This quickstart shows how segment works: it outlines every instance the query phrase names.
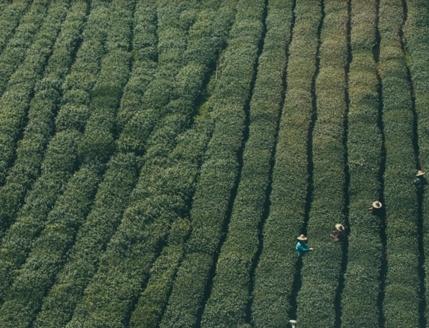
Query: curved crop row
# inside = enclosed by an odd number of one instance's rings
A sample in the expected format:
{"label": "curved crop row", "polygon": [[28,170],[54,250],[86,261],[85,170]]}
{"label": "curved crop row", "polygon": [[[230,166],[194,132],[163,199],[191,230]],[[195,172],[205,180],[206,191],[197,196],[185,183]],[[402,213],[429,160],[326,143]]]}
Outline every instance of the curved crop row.
{"label": "curved crop row", "polygon": [[[140,174],[140,178],[122,222],[109,244],[101,260],[98,272],[86,290],[84,300],[78,308],[70,326],[77,325],[81,322],[95,322],[97,317],[104,321],[115,322],[119,321],[128,322],[141,290],[145,283],[151,263],[158,254],[157,247],[168,232],[170,222],[185,209],[189,201],[188,191],[193,183],[192,179],[183,178],[179,175],[190,170],[185,167],[180,171],[181,163],[168,159],[168,154],[173,150],[176,143],[175,138],[189,126],[200,90],[203,86],[205,78],[216,59],[217,54],[225,41],[226,35],[225,30],[229,27],[227,14],[217,18],[216,13],[219,3],[214,1],[205,3],[206,9],[201,9],[189,33],[188,44],[184,56],[186,64],[176,76],[175,81],[177,95],[167,106],[167,112],[161,123],[147,141],[147,150],[143,158],[144,163]],[[150,225],[151,217],[158,212],[160,216]],[[112,290],[106,290],[105,285],[111,286]],[[158,157],[152,160],[153,153]],[[200,151],[192,156],[199,156]],[[166,168],[167,163],[173,166]],[[110,294],[114,289],[114,295]]]}
{"label": "curved crop row", "polygon": [[[95,271],[98,258],[102,253],[107,242],[119,223],[123,212],[129,200],[129,196],[135,184],[138,174],[138,159],[136,155],[119,153],[113,156],[107,167],[105,175],[97,191],[96,199],[89,215],[80,229],[76,237],[76,241],[66,262],[58,275],[54,285],[43,301],[42,309],[35,322],[35,327],[57,327],[64,326],[69,321],[85,287]],[[154,74],[156,64],[153,60],[156,47],[156,38],[155,34],[156,28],[156,10],[153,3],[146,2],[136,4],[134,16],[133,55],[133,67],[131,75],[123,94],[121,106],[118,115],[131,106],[143,107],[143,96],[146,92],[146,88]],[[141,73],[145,73],[145,80],[140,80]]]}
{"label": "curved crop row", "polygon": [[[26,262],[19,271],[10,290],[7,294],[5,302],[0,310],[0,323],[6,327],[14,324],[18,327],[25,327],[31,323],[34,318],[35,313],[40,307],[43,296],[52,284],[56,274],[62,266],[66,252],[72,246],[77,232],[87,215],[99,182],[104,171],[104,164],[111,154],[111,145],[113,141],[113,127],[116,111],[119,105],[123,89],[129,76],[129,48],[131,36],[131,19],[134,8],[132,1],[114,1],[109,9],[116,14],[110,20],[110,29],[106,42],[106,55],[102,60],[100,72],[96,83],[91,93],[91,113],[79,144],[80,160],[85,163],[74,175],[65,187],[63,195],[59,198],[48,217],[47,222],[40,235],[34,243]],[[97,149],[87,149],[87,145],[95,145]],[[30,296],[24,297],[23,292]]]}
{"label": "curved crop row", "polygon": [[350,228],[347,269],[345,279],[345,284],[341,306],[343,312],[341,320],[344,326],[373,327],[379,327],[379,319],[382,314],[381,309],[377,301],[381,292],[379,279],[382,268],[382,241],[380,237],[383,217],[374,216],[367,209],[371,202],[380,198],[381,179],[379,169],[383,163],[381,157],[382,137],[379,125],[379,109],[382,105],[379,93],[379,84],[376,68],[376,59],[373,54],[373,50],[376,46],[376,14],[375,1],[353,2],[353,8],[351,44],[353,55],[353,59],[350,69],[350,90],[349,132],[348,141],[350,176],[350,201],[349,222]]}
{"label": "curved crop row", "polygon": [[62,93],[61,87],[66,75],[73,63],[80,44],[80,39],[88,9],[88,4],[78,2],[71,7],[46,68],[44,78],[36,83],[35,92],[28,110],[28,122],[22,138],[18,143],[16,149],[16,158],[14,164],[6,176],[5,183],[0,189],[0,219],[1,223],[0,232],[0,237],[13,221],[15,215],[22,203],[27,192],[36,178],[40,173],[40,168],[46,146],[53,132],[55,116],[61,101]]}
{"label": "curved crop row", "polygon": [[[420,153],[420,157],[423,161],[423,165],[427,166],[427,160],[424,160],[429,153],[429,119],[427,110],[429,107],[429,58],[427,55],[429,52],[429,28],[427,21],[429,14],[429,5],[427,1],[421,0],[409,0],[405,2],[408,7],[408,17],[405,27],[405,34],[407,42],[407,49],[410,56],[408,57],[410,69],[413,78],[415,94],[415,107],[418,118],[418,141]],[[419,292],[425,293],[426,302],[426,306],[424,310],[425,320],[429,320],[429,308],[427,305],[429,298],[429,263],[425,260],[429,255],[429,236],[428,232],[429,212],[429,193],[426,188],[420,197],[423,204],[420,222],[418,227],[422,245],[421,253],[424,267],[425,281],[426,289]]]}
{"label": "curved crop row", "polygon": [[27,56],[23,62],[11,77],[6,91],[0,101],[0,184],[3,184],[8,169],[12,160],[17,142],[25,125],[30,101],[33,95],[35,85],[42,77],[49,58],[53,51],[54,45],[69,7],[70,1],[56,1],[48,10],[45,20],[36,36],[32,45],[27,52]]}
{"label": "curved crop row", "polygon": [[120,152],[133,152],[139,155],[143,154],[146,147],[147,139],[154,129],[156,124],[164,114],[163,110],[173,96],[175,91],[173,83],[175,75],[184,64],[184,58],[183,53],[186,49],[187,40],[186,34],[195,21],[196,9],[197,4],[191,3],[185,3],[175,4],[174,10],[171,9],[171,2],[164,0],[157,0],[157,7],[158,41],[157,48],[158,52],[157,56],[158,66],[155,77],[150,83],[147,88],[148,92],[145,93],[144,110],[140,110],[130,107],[118,116],[118,128],[121,132],[119,139],[118,145]]}
{"label": "curved crop row", "polygon": [[347,3],[343,1],[327,1],[324,10],[323,26],[321,36],[320,59],[320,70],[317,77],[315,93],[317,98],[317,119],[312,140],[314,189],[308,225],[308,233],[311,244],[317,249],[303,260],[302,286],[299,292],[297,316],[301,327],[313,327],[315,322],[322,327],[333,327],[336,321],[335,298],[340,276],[342,252],[341,243],[335,243],[328,237],[336,222],[344,222],[343,211],[345,199],[344,190],[345,177],[344,172],[344,154],[346,150],[343,143],[344,115],[346,115],[345,82],[345,66],[347,58],[346,30],[347,14]]}
{"label": "curved crop row", "polygon": [[92,2],[96,7],[92,9],[91,15],[84,34],[84,43],[79,52],[77,60],[73,66],[72,72],[67,77],[64,87],[64,103],[57,118],[57,133],[52,139],[47,149],[41,170],[42,172],[26,199],[25,203],[18,213],[17,219],[7,232],[0,246],[0,300],[4,297],[5,287],[9,286],[14,276],[14,269],[22,264],[32,247],[33,240],[37,237],[44,225],[48,214],[54,205],[58,196],[77,166],[78,155],[77,149],[81,134],[80,129],[84,128],[89,112],[89,94],[95,81],[99,68],[99,62],[104,52],[103,45],[107,27],[108,11],[103,2]]}
{"label": "curved crop row", "polygon": [[[260,1],[240,1],[237,8],[236,19],[231,31],[228,45],[223,56],[223,69],[214,94],[213,116],[215,123],[213,135],[208,145],[205,161],[201,169],[200,177],[196,188],[191,211],[192,231],[186,246],[186,256],[178,270],[177,275],[166,311],[161,323],[161,327],[169,326],[184,327],[194,326],[199,319],[199,313],[204,305],[203,300],[206,287],[209,277],[210,267],[214,266],[213,257],[221,237],[224,220],[227,214],[229,201],[238,173],[238,156],[246,127],[246,108],[251,96],[252,78],[256,75],[255,67],[258,55],[258,42],[261,38],[263,27],[262,20],[265,5]],[[190,274],[190,269],[195,274]]]}
{"label": "curved crop row", "polygon": [[410,87],[407,81],[406,65],[401,46],[401,22],[405,19],[401,0],[382,0],[380,6],[380,33],[381,37],[380,54],[380,73],[382,80],[384,100],[384,119],[386,146],[385,192],[387,223],[387,256],[388,268],[387,272],[384,303],[386,326],[419,327],[419,291],[417,225],[417,200],[415,188],[413,181],[416,170],[416,165],[413,148],[413,117]]}
{"label": "curved crop row", "polygon": [[[139,297],[138,303],[131,316],[130,323],[130,327],[158,327],[161,318],[167,304],[177,269],[183,258],[185,249],[184,245],[189,235],[191,227],[188,218],[176,218],[170,227],[166,244],[161,253],[150,269],[148,281],[144,289]],[[179,192],[183,192],[187,194],[192,194],[207,145],[210,139],[214,125],[209,113],[211,105],[210,98],[199,110],[193,128],[181,135],[174,150],[168,159],[170,164],[160,174],[161,179],[165,180],[169,176],[168,172],[175,166],[174,170],[181,173],[173,182],[173,186],[180,186]],[[164,184],[163,189],[171,188],[169,184]],[[188,180],[193,182],[191,185],[183,183]],[[192,196],[188,196],[190,200]],[[188,188],[192,191],[185,189]]]}
{"label": "curved crop row", "polygon": [[26,10],[30,7],[31,1],[29,0],[14,2],[8,5],[4,4],[2,6],[0,9],[0,31],[3,31],[0,35],[0,55],[7,43],[12,36],[20,22],[21,18],[24,14],[25,16]]}
{"label": "curved crop row", "polygon": [[27,50],[31,45],[44,19],[51,2],[51,0],[35,0],[26,15],[22,18],[22,22],[18,27],[14,35],[10,40],[0,56],[0,96],[2,96],[6,89],[10,77],[20,65],[25,57]]}
{"label": "curved crop row", "polygon": [[49,279],[52,271],[64,251],[73,241],[74,231],[85,217],[90,207],[96,187],[100,179],[97,173],[97,169],[86,167],[77,172],[70,180],[67,186],[67,190],[61,195],[47,218],[47,224],[41,236],[33,244],[30,256],[23,267],[17,273],[13,285],[9,288],[5,288],[2,292],[6,294],[3,305],[0,309],[0,326],[6,328],[22,328],[29,327],[32,322],[34,314],[43,295],[49,285]]}
{"label": "curved crop row", "polygon": [[249,138],[245,146],[242,173],[225,242],[221,249],[213,282],[213,287],[204,311],[202,319],[202,325],[207,327],[230,326],[244,322],[249,319],[247,311],[251,296],[249,292],[252,287],[252,264],[258,250],[258,230],[263,219],[270,179],[270,173],[273,162],[274,151],[278,126],[284,99],[284,73],[286,69],[288,40],[290,40],[292,13],[292,1],[276,1],[270,0],[268,4],[267,31],[264,42],[264,47],[259,62],[255,86],[255,91],[250,102],[250,115]]}
{"label": "curved crop row", "polygon": [[297,1],[295,11],[296,19],[293,32],[293,38],[290,45],[287,75],[287,92],[282,116],[280,121],[278,143],[276,147],[275,164],[273,170],[273,179],[269,213],[262,231],[262,248],[255,272],[255,278],[254,297],[251,310],[254,323],[256,327],[279,327],[287,321],[289,313],[294,312],[294,305],[288,301],[294,297],[293,291],[294,285],[294,273],[297,269],[297,262],[294,252],[294,241],[303,224],[304,219],[308,184],[307,163],[310,159],[307,153],[309,145],[309,137],[313,119],[312,100],[312,81],[316,73],[318,41],[318,26],[320,22],[320,3],[316,5],[308,2]]}

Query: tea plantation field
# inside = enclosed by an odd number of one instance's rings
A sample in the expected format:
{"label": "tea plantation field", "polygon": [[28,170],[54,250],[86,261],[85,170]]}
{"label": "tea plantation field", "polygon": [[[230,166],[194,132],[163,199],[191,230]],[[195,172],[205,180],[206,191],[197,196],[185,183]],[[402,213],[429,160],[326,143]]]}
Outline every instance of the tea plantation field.
{"label": "tea plantation field", "polygon": [[[291,327],[288,320],[297,319],[297,328],[423,328],[429,325],[429,187],[416,180],[417,169],[429,168],[429,1],[423,0],[0,0],[0,328],[134,328]],[[296,236],[306,233],[314,250],[301,257],[295,253]],[[336,223],[344,223],[347,233],[340,243],[328,237]],[[384,204],[377,214],[368,209],[375,199]]]}

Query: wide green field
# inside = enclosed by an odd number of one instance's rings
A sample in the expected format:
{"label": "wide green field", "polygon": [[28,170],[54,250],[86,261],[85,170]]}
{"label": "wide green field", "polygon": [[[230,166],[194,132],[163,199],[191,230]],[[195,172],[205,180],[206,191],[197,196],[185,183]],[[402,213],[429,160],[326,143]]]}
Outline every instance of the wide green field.
{"label": "wide green field", "polygon": [[[291,327],[289,319],[298,319],[297,328],[353,327],[424,328],[429,324],[429,188],[415,184],[416,169],[429,167],[429,0],[0,0],[0,328],[13,328],[232,327]],[[299,258],[295,252],[296,236],[306,233],[313,251]],[[344,242],[333,242],[328,235],[339,221],[348,228]],[[377,199],[385,205],[376,215],[367,209]]]}

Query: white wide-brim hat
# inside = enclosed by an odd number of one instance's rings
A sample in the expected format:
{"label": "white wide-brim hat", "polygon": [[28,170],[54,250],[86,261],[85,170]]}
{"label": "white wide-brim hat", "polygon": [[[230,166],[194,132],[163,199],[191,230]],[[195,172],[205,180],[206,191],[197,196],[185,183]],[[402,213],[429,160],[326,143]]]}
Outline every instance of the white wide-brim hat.
{"label": "white wide-brim hat", "polygon": [[424,176],[425,174],[425,172],[421,170],[418,170],[416,174],[417,177]]}
{"label": "white wide-brim hat", "polygon": [[375,201],[372,203],[372,207],[378,209],[382,207],[382,203],[379,201]]}
{"label": "white wide-brim hat", "polygon": [[338,223],[339,224],[335,224],[335,228],[338,230],[343,230],[344,228],[344,226],[342,224]]}
{"label": "white wide-brim hat", "polygon": [[298,239],[296,240],[305,241],[308,239],[304,234],[302,234],[296,238]]}

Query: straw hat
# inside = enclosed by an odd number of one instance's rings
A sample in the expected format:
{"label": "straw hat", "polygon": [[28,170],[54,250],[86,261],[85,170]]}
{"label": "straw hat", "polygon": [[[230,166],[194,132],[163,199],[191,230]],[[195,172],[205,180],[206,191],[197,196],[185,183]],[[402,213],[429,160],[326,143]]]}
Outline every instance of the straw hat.
{"label": "straw hat", "polygon": [[305,241],[308,239],[304,234],[302,234],[296,238],[298,239],[296,240]]}
{"label": "straw hat", "polygon": [[372,203],[372,207],[376,209],[380,209],[382,207],[382,203],[379,201],[375,201]]}
{"label": "straw hat", "polygon": [[344,230],[344,226],[342,224],[338,223],[339,224],[335,224],[336,231],[337,230],[341,230],[339,231]]}
{"label": "straw hat", "polygon": [[417,177],[420,177],[425,175],[425,172],[422,170],[418,170],[416,174]]}

